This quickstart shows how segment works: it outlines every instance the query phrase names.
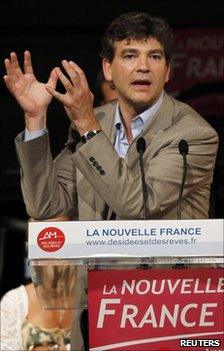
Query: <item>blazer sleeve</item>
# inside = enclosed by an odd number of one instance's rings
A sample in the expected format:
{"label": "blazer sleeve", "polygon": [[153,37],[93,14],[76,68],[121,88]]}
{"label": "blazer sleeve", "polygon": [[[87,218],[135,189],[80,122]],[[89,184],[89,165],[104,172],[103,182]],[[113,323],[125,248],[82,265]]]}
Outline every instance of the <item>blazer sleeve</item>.
{"label": "blazer sleeve", "polygon": [[43,134],[45,135],[29,141],[23,142],[21,133],[17,136],[15,141],[18,160],[20,165],[21,173],[21,184],[23,196],[26,206],[27,212],[31,218],[41,220],[60,216],[62,215],[75,216],[77,211],[76,177],[76,171],[74,163],[72,159],[72,153],[66,146],[63,150],[53,162],[50,147],[48,133]]}

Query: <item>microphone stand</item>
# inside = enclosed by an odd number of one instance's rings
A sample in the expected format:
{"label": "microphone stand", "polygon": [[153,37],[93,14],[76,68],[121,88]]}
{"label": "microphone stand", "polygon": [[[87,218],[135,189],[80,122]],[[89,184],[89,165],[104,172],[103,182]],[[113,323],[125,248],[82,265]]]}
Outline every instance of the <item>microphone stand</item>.
{"label": "microphone stand", "polygon": [[145,176],[143,162],[143,153],[142,150],[139,154],[139,160],[141,172],[142,189],[143,197],[143,218],[145,221],[148,217],[148,212],[147,203],[148,193],[146,184],[145,180]]}
{"label": "microphone stand", "polygon": [[141,219],[145,220],[147,219],[149,215],[147,205],[148,192],[146,183],[145,178],[144,166],[143,161],[143,155],[145,151],[146,147],[146,143],[144,138],[142,137],[140,137],[137,141],[137,150],[139,154],[139,159],[141,175],[142,188],[143,198],[143,218]]}
{"label": "microphone stand", "polygon": [[183,156],[183,173],[182,180],[180,188],[178,202],[177,215],[177,219],[181,219],[182,203],[182,199],[184,187],[185,182],[187,173],[187,161],[186,156],[188,153],[188,144],[186,140],[182,139],[179,144],[179,151],[182,156]]}

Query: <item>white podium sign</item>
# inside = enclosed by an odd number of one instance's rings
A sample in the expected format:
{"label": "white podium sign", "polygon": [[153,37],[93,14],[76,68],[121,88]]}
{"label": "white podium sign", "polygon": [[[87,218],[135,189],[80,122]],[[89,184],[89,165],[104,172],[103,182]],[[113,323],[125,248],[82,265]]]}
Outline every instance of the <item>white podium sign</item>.
{"label": "white podium sign", "polygon": [[29,222],[29,259],[55,259],[95,257],[170,257],[190,257],[194,256],[219,257],[224,257],[223,237],[224,233],[223,228],[224,220],[220,219],[213,220],[156,220],[102,221],[44,222]]}

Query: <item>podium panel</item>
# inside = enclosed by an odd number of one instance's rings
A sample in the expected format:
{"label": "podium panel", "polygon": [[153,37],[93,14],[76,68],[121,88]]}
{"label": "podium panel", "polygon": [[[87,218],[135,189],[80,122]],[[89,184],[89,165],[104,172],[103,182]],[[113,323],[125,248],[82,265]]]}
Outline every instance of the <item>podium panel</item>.
{"label": "podium panel", "polygon": [[[109,221],[50,222],[29,222],[29,261],[32,279],[42,306],[46,309],[74,309],[76,323],[74,325],[74,341],[71,349],[77,351],[88,350],[95,351],[110,350],[147,351],[168,350],[174,351],[184,350],[184,342],[196,342],[200,338],[212,346],[212,340],[217,340],[218,351],[224,349],[224,331],[223,312],[224,272],[223,220],[194,220],[142,221]],[[87,307],[89,312],[90,344],[84,342],[80,334],[80,314]],[[198,344],[192,350],[207,350]],[[126,293],[122,293],[125,285]],[[85,332],[89,328],[85,325]]]}
{"label": "podium panel", "polygon": [[88,221],[66,222],[47,222],[29,222],[29,259],[46,259],[55,258],[59,259],[93,258],[129,258],[150,257],[223,257],[223,220],[162,220],[158,221],[154,220],[124,221]]}

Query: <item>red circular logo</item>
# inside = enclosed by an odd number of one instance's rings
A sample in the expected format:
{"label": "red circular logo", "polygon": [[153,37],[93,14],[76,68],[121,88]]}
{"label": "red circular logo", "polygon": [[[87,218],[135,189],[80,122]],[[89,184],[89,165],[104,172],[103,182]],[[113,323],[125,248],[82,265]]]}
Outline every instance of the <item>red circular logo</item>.
{"label": "red circular logo", "polygon": [[59,229],[55,227],[47,227],[40,232],[37,238],[37,242],[40,248],[45,251],[52,252],[59,250],[64,244],[65,240],[65,236],[63,232]]}

